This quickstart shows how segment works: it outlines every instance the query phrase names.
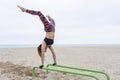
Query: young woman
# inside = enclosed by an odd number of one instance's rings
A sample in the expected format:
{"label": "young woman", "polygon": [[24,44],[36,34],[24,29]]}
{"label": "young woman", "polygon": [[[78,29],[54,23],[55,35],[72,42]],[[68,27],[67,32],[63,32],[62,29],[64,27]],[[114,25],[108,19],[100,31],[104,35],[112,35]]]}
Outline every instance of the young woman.
{"label": "young woman", "polygon": [[[52,46],[54,42],[55,32],[55,23],[53,19],[48,15],[46,16],[46,17],[40,12],[42,11],[37,11],[26,9],[20,6],[18,6],[21,10],[23,12],[29,13],[30,14],[39,16],[40,19],[44,25],[44,29],[46,33],[46,35],[42,43],[43,44],[40,44],[39,48],[38,46],[38,51],[39,55],[41,58],[42,65],[39,67],[42,68],[44,67],[44,61],[46,49],[49,48],[53,56],[54,63],[52,64],[55,65],[56,65],[56,57],[55,52]],[[49,20],[46,19],[47,16],[48,19]]]}

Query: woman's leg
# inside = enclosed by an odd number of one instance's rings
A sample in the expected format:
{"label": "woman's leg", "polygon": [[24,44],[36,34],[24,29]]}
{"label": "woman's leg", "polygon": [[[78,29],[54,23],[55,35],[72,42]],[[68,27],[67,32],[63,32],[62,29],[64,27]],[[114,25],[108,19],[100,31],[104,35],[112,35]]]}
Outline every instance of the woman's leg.
{"label": "woman's leg", "polygon": [[52,46],[53,45],[47,47],[49,48],[51,52],[53,57],[54,63],[53,65],[56,65],[56,57],[55,52]]}
{"label": "woman's leg", "polygon": [[46,28],[48,24],[49,26],[49,22],[46,18],[42,13],[41,11],[37,11],[26,9],[26,12],[33,15],[38,15],[40,19],[44,25]]}

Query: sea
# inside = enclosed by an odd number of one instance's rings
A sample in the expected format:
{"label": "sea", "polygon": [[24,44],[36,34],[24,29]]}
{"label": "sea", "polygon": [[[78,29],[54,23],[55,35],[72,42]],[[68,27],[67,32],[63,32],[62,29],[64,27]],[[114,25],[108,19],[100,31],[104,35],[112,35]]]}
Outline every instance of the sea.
{"label": "sea", "polygon": [[[112,46],[110,47],[116,46],[120,46],[120,44],[55,44],[52,46],[57,47],[80,47],[78,46],[83,47],[92,47],[105,46]],[[0,44],[0,48],[35,48],[39,46],[39,44]]]}

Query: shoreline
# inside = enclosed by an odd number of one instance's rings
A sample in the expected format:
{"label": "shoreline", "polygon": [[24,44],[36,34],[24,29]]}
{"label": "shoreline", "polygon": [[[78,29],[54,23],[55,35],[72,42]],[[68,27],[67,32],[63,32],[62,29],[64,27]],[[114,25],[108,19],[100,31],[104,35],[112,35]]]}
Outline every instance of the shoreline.
{"label": "shoreline", "polygon": [[[52,46],[57,47],[120,47],[120,44],[55,44]],[[31,44],[2,44],[1,43],[0,48],[35,48],[39,46],[39,44],[33,44],[35,45]]]}

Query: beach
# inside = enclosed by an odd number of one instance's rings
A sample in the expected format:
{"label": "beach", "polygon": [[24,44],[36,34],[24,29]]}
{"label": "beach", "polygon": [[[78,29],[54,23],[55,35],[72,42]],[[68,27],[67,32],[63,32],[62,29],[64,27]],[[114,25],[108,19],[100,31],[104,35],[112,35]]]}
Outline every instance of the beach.
{"label": "beach", "polygon": [[[83,76],[69,74],[65,73],[51,71],[50,70],[48,74],[45,73],[45,70],[37,69],[35,73],[36,77],[34,78],[32,78],[32,67],[41,65],[41,60],[37,52],[37,48],[0,48],[0,80],[93,80],[93,79]],[[62,47],[54,47],[55,49],[56,54],[57,58],[57,64],[69,66],[79,67],[83,68],[99,70],[103,71],[109,74],[111,80],[120,80],[120,46],[64,46]],[[48,64],[52,64],[53,62],[52,56],[49,50],[49,48],[45,54],[45,66]],[[105,76],[97,74],[99,77],[100,75],[100,80],[106,80]]]}

